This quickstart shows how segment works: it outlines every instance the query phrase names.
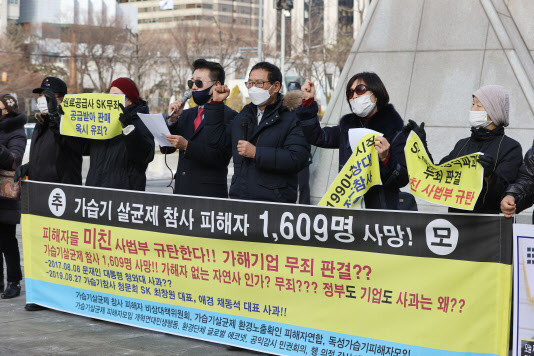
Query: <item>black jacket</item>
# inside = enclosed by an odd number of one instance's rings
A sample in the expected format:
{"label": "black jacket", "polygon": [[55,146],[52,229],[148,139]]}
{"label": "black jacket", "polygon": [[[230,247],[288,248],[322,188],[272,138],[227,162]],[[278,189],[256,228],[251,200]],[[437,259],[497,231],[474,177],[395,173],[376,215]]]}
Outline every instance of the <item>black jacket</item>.
{"label": "black jacket", "polygon": [[[283,104],[283,96],[279,94],[277,100],[272,104],[267,106],[260,124],[257,124],[257,106],[251,103],[245,106],[229,125],[223,125],[223,114],[224,106],[220,104],[206,104],[204,114],[210,145],[215,148],[231,150],[234,164],[234,172],[229,194],[230,198],[237,199],[291,203],[295,203],[297,198],[297,173],[306,166],[310,153],[310,147],[306,142],[294,113],[289,111]],[[237,153],[237,144],[241,137],[241,122],[242,118],[248,123],[247,141],[256,146],[256,154],[255,159],[245,158]]]}
{"label": "black jacket", "polygon": [[406,137],[402,132],[403,120],[391,104],[386,105],[378,110],[366,123],[363,119],[352,113],[343,116],[337,126],[321,128],[317,117],[318,107],[315,102],[310,106],[297,108],[296,112],[307,140],[311,144],[319,147],[339,149],[339,162],[338,171],[340,171],[353,153],[348,138],[348,130],[354,128],[368,128],[382,133],[390,144],[390,157],[385,165],[380,164],[380,173],[382,184],[371,187],[364,197],[366,208],[371,209],[385,209],[396,210],[400,208],[399,195],[399,189],[405,186],[409,181],[404,152]]}
{"label": "black jacket", "polygon": [[121,134],[109,140],[87,140],[88,150],[83,153],[90,155],[90,166],[86,181],[86,186],[91,186],[144,191],[146,184],[146,170],[149,163],[153,160],[154,156],[155,143],[152,135],[138,116],[137,113],[149,113],[149,108],[145,101],[139,100],[136,104],[132,104],[126,108],[127,113],[131,116],[135,129],[127,135]]}
{"label": "black jacket", "polygon": [[[11,114],[0,118],[0,169],[5,170],[13,171],[21,164],[26,146],[26,137],[24,125],[27,121],[27,116],[23,113]],[[4,199],[0,199],[0,223],[14,225],[20,223],[20,213],[21,205],[19,201]]]}
{"label": "black jacket", "polygon": [[58,127],[53,128],[47,115],[43,115],[43,124],[37,120],[32,137],[30,148],[29,168],[28,177],[33,180],[47,182],[71,184],[78,185],[82,185],[82,147],[83,141],[78,138],[60,135]]}
{"label": "black jacket", "polygon": [[450,208],[449,212],[478,213],[482,213],[497,214],[501,213],[500,206],[501,198],[507,187],[516,180],[518,170],[522,162],[522,150],[520,144],[516,141],[504,134],[504,127],[500,126],[491,131],[484,128],[477,129],[471,128],[472,133],[471,137],[465,138],[458,141],[452,151],[440,161],[440,164],[468,154],[479,152],[493,156],[496,161],[494,172],[490,177],[489,183],[483,180],[483,187],[478,199],[473,210],[469,211]]}
{"label": "black jacket", "polygon": [[[169,127],[171,134],[183,136],[188,142],[186,151],[180,150],[177,170],[175,176],[175,194],[213,197],[228,198],[228,189],[227,184],[228,166],[231,156],[231,150],[213,148],[209,146],[205,126],[205,122],[203,119],[195,132],[194,127],[194,122],[198,114],[199,106],[185,110],[176,122]],[[224,105],[224,121],[226,125],[233,120],[238,113]],[[169,154],[177,150],[173,147],[160,147],[161,152]]]}
{"label": "black jacket", "polygon": [[534,142],[533,145],[527,152],[517,174],[517,178],[515,182],[507,187],[503,196],[510,195],[515,196],[516,210],[516,214],[530,207],[534,204],[534,152],[533,154]]}

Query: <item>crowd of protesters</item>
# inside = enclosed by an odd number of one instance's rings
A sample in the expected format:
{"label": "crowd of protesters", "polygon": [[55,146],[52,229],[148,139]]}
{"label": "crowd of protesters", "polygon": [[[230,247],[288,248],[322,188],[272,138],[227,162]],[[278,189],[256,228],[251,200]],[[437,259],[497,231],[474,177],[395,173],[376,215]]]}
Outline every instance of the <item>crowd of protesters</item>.
{"label": "crowd of protesters", "polygon": [[[418,134],[431,158],[423,122],[418,124],[410,119],[406,126],[401,116],[390,102],[387,89],[377,74],[368,72],[357,73],[347,82],[345,96],[352,113],[342,116],[336,126],[322,127],[318,118],[319,108],[315,98],[315,87],[311,81],[290,84],[288,95],[282,95],[283,78],[279,67],[267,62],[259,62],[251,68],[246,84],[251,102],[238,113],[224,104],[231,91],[225,84],[225,71],[219,63],[198,59],[192,64],[192,76],[188,83],[196,107],[183,110],[186,103],[179,99],[169,105],[168,112],[163,114],[170,132],[167,138],[172,147],[160,147],[161,152],[167,154],[178,151],[179,158],[175,176],[175,194],[287,203],[310,203],[308,177],[312,146],[339,150],[339,171],[352,154],[348,133],[352,128],[368,128],[384,134],[376,138],[375,145],[379,157],[381,185],[374,186],[364,195],[365,209],[401,209],[400,189],[409,183],[404,149],[408,135],[412,130]],[[87,154],[90,158],[90,166],[85,185],[90,186],[144,191],[146,184],[146,169],[154,157],[154,139],[137,114],[150,112],[147,103],[141,98],[136,84],[130,78],[118,78],[110,84],[109,93],[126,95],[120,118],[123,133],[109,140],[91,140],[60,135],[59,127],[62,113],[61,103],[68,90],[66,84],[56,77],[47,77],[35,91],[39,112],[36,116],[28,164],[21,165],[26,143],[24,128],[28,118],[18,110],[17,100],[9,94],[0,94],[0,170],[14,173],[15,181],[26,178],[38,181],[82,185],[82,157]],[[471,153],[482,152],[479,161],[484,168],[483,188],[472,213],[502,213],[510,217],[534,204],[534,154],[530,148],[523,160],[520,143],[504,134],[509,122],[509,95],[504,87],[489,84],[473,92],[471,110],[465,113],[471,127],[470,136],[458,141],[452,150],[440,163]],[[20,295],[21,267],[15,228],[20,221],[20,201],[0,199],[0,223],[3,235],[0,239],[0,252],[7,264],[7,286],[4,282],[2,262],[0,288],[3,300]],[[229,160],[233,158],[234,172],[229,189],[227,178]],[[30,311],[44,309],[39,305],[27,304],[26,309]]]}

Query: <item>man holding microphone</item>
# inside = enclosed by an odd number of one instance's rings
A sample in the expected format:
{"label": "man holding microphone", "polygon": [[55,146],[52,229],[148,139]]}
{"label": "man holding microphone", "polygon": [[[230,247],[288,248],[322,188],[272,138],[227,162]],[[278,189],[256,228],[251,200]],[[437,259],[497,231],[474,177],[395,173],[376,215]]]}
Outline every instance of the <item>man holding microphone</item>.
{"label": "man holding microphone", "polygon": [[[204,127],[204,105],[212,100],[214,87],[218,85],[224,85],[225,77],[224,69],[219,63],[198,59],[193,64],[193,77],[188,81],[188,85],[191,90],[193,99],[198,106],[190,109],[184,110],[185,103],[180,99],[169,105],[167,122],[171,135],[167,135],[167,139],[174,147],[160,147],[161,152],[169,154],[179,150],[179,157],[177,170],[175,176],[175,194],[227,198],[228,194],[227,182],[228,166],[231,156],[230,150],[223,150],[211,148],[208,144],[207,133]],[[224,105],[223,114],[225,123],[231,122],[238,113]]]}

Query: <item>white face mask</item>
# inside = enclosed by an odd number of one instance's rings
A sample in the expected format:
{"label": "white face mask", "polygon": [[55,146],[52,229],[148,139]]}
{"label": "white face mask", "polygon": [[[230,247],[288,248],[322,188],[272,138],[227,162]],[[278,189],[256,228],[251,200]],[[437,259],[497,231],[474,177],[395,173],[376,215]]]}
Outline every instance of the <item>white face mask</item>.
{"label": "white face mask", "polygon": [[484,128],[490,125],[492,121],[487,121],[488,116],[486,111],[470,111],[469,114],[469,121],[470,125],[474,128]]}
{"label": "white face mask", "polygon": [[352,100],[350,104],[352,110],[357,116],[362,117],[366,117],[373,111],[376,106],[376,103],[371,102],[371,95],[364,95]]}
{"label": "white face mask", "polygon": [[247,90],[252,103],[257,106],[261,106],[265,104],[268,101],[272,94],[269,94],[269,90],[271,89],[274,84],[268,89],[268,90],[260,88],[259,88],[255,86]]}
{"label": "white face mask", "polygon": [[46,97],[42,96],[37,98],[37,106],[41,114],[46,114],[48,113],[48,107],[46,99]]}

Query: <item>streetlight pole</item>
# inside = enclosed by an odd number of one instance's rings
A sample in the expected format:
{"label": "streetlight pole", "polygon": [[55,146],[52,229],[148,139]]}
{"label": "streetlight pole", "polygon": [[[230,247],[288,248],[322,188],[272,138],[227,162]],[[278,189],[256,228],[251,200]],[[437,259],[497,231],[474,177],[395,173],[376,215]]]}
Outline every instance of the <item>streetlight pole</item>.
{"label": "streetlight pole", "polygon": [[[281,60],[280,69],[283,77],[285,77],[285,26],[285,16],[284,9],[280,10],[281,16]],[[284,86],[285,81],[281,84]]]}
{"label": "streetlight pole", "polygon": [[263,26],[263,0],[259,0],[259,7],[258,36],[258,46],[257,50],[258,58],[258,62],[262,62],[262,50],[263,32],[262,34]]}

